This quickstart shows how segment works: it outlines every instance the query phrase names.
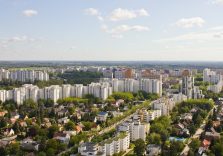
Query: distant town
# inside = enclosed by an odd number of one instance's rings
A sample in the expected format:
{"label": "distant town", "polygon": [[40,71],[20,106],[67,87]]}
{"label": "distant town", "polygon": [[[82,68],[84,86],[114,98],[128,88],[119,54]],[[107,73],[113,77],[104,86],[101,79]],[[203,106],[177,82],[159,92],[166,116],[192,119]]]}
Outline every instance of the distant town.
{"label": "distant town", "polygon": [[37,156],[141,156],[207,156],[223,156],[223,69],[219,64],[203,63],[188,63],[152,62],[148,63],[132,62],[125,63],[117,62],[80,62],[76,63],[68,62],[15,62],[0,62],[0,155]]}

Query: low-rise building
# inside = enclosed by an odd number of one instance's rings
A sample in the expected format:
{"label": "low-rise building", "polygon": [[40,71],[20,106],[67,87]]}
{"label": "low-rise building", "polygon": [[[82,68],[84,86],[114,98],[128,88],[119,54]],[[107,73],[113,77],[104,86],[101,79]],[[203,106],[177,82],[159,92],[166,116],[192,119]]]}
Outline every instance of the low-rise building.
{"label": "low-rise building", "polygon": [[30,151],[38,151],[39,149],[40,144],[35,141],[31,140],[33,139],[27,138],[23,140],[22,140],[20,145],[22,149]]}
{"label": "low-rise building", "polygon": [[146,153],[148,153],[145,155],[150,156],[157,156],[161,154],[161,146],[160,145],[150,144],[149,144],[146,149]]}
{"label": "low-rise building", "polygon": [[99,112],[97,116],[97,120],[100,121],[105,122],[107,120],[108,114],[107,112]]}

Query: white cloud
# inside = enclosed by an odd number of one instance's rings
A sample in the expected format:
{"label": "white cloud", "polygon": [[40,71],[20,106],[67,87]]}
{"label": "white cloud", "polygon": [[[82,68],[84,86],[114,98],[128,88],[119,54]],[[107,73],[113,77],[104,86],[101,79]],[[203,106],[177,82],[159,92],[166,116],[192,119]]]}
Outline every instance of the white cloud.
{"label": "white cloud", "polygon": [[97,9],[93,8],[88,8],[84,10],[86,11],[85,12],[87,15],[96,16],[100,15],[100,13]]}
{"label": "white cloud", "polygon": [[43,39],[39,38],[33,38],[23,35],[25,36],[14,36],[9,38],[1,39],[0,40],[0,46],[3,47],[7,47],[11,44],[26,43],[34,42],[36,41],[40,41]]}
{"label": "white cloud", "polygon": [[131,10],[119,8],[114,10],[113,10],[110,16],[109,17],[110,20],[113,21],[118,21],[130,19],[136,18],[140,16],[149,16],[149,14],[145,9],[135,10]]}
{"label": "white cloud", "polygon": [[213,2],[214,4],[218,4],[223,5],[223,0],[214,0]]}
{"label": "white cloud", "polygon": [[92,16],[96,16],[99,21],[104,21],[104,19],[101,15],[101,14],[97,9],[93,8],[88,8],[84,10],[86,14]]}
{"label": "white cloud", "polygon": [[98,20],[100,21],[104,21],[104,18],[101,16],[97,16]]}
{"label": "white cloud", "polygon": [[23,11],[23,15],[27,17],[31,17],[37,15],[39,13],[35,10],[34,10],[28,9],[30,10],[25,10]]}
{"label": "white cloud", "polygon": [[132,31],[134,32],[138,32],[149,31],[149,27],[138,25],[132,25],[134,26],[126,25],[120,25],[113,28],[109,29],[107,25],[102,25],[101,29],[105,32],[111,34],[112,37],[115,38],[121,38],[125,37],[121,34]]}
{"label": "white cloud", "polygon": [[214,28],[210,28],[205,31],[199,32],[194,32],[181,35],[174,37],[167,38],[158,40],[156,41],[163,42],[168,42],[185,41],[190,41],[194,42],[195,40],[195,42],[199,41],[199,42],[203,41],[201,42],[208,41],[217,41],[223,39],[223,27],[212,27]]}
{"label": "white cloud", "polygon": [[148,27],[139,25],[135,25],[131,26],[127,25],[121,25],[119,26],[118,26],[112,29],[111,32],[112,33],[117,34],[130,31],[135,31],[139,32],[143,31],[147,31],[150,29]]}
{"label": "white cloud", "polygon": [[177,26],[183,28],[190,28],[197,27],[201,27],[205,24],[205,20],[200,17],[195,17],[191,18],[183,18],[179,20],[174,24]]}

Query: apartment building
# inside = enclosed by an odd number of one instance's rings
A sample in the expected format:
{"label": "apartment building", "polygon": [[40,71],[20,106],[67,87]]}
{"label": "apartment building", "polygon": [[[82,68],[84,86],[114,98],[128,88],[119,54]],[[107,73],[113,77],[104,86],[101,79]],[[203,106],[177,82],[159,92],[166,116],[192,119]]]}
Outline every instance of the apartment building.
{"label": "apartment building", "polygon": [[208,82],[209,83],[208,90],[209,90],[215,93],[220,93],[222,91],[223,83],[223,77],[221,73],[217,73],[217,71],[211,71],[211,70],[207,68],[203,70],[203,80],[204,82]]}
{"label": "apartment building", "polygon": [[0,81],[4,80],[4,79],[8,80],[24,82],[34,82],[35,80],[44,81],[48,81],[49,79],[49,74],[45,71],[26,70],[15,70],[11,71],[3,69],[0,69]]}
{"label": "apartment building", "polygon": [[122,133],[118,133],[114,138],[108,139],[103,141],[98,144],[90,143],[83,143],[78,149],[78,153],[79,153],[83,156],[111,156],[122,151],[126,151],[129,147],[130,143],[130,134],[125,132],[120,132]]}
{"label": "apartment building", "polygon": [[173,98],[161,98],[157,100],[152,103],[152,109],[155,110],[159,110],[161,111],[161,115],[169,115],[169,114],[172,110],[175,105],[175,102]]}
{"label": "apartment building", "polygon": [[130,119],[126,121],[125,122],[118,126],[118,131],[121,132],[126,132],[130,133],[130,140],[133,141],[137,140],[138,139],[143,139],[145,142],[146,136],[149,133],[150,125],[149,123],[142,123],[141,124],[140,119]]}

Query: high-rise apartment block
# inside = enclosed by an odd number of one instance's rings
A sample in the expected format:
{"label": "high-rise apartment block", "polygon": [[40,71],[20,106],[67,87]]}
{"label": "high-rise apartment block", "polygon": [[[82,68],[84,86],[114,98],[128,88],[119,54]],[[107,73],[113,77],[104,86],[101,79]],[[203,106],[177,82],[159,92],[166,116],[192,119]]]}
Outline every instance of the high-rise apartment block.
{"label": "high-rise apartment block", "polygon": [[24,82],[34,82],[35,80],[44,81],[48,81],[49,79],[49,74],[47,72],[43,71],[27,70],[15,70],[11,71],[3,69],[0,69],[0,81],[5,80],[3,79],[8,80]]}

